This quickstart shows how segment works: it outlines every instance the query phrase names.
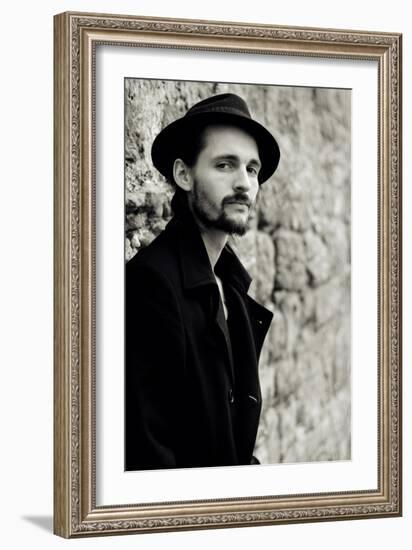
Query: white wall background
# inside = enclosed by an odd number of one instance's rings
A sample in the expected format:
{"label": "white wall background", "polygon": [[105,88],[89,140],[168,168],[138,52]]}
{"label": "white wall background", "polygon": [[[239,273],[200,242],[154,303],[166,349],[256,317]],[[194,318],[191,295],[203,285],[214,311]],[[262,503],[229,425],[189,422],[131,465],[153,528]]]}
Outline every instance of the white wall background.
{"label": "white wall background", "polygon": [[412,459],[411,400],[406,397],[412,390],[412,378],[410,373],[411,341],[407,336],[411,326],[411,291],[406,282],[412,278],[410,230],[411,194],[408,186],[411,170],[411,133],[406,122],[404,134],[404,333],[404,518],[175,533],[66,541],[52,535],[52,176],[52,15],[69,10],[192,18],[381,31],[404,32],[404,121],[411,120],[412,83],[410,70],[412,25],[405,2],[401,0],[365,2],[346,0],[345,5],[321,0],[277,2],[262,0],[247,3],[212,0],[197,2],[186,0],[119,0],[59,1],[25,2],[18,0],[2,6],[0,112],[1,152],[0,173],[0,219],[1,251],[0,286],[1,381],[0,386],[1,427],[0,436],[0,519],[2,548],[61,548],[68,545],[78,548],[106,548],[114,544],[119,548],[155,549],[164,547],[186,549],[227,548],[231,547],[329,549],[361,548],[365,545],[376,550],[409,548],[412,529],[412,477],[409,469]]}

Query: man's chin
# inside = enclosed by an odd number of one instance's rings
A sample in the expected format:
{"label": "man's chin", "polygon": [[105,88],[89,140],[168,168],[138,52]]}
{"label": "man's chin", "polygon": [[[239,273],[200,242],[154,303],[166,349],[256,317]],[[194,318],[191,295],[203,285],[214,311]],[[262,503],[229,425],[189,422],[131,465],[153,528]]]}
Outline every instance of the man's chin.
{"label": "man's chin", "polygon": [[227,211],[221,212],[219,217],[213,219],[203,211],[194,207],[193,212],[198,221],[204,228],[217,229],[228,234],[232,234],[241,236],[245,234],[249,228],[249,212],[228,213]]}
{"label": "man's chin", "polygon": [[232,234],[241,236],[245,234],[249,228],[248,218],[246,220],[244,215],[237,216],[224,216],[218,220],[217,226],[221,229],[229,234]]}

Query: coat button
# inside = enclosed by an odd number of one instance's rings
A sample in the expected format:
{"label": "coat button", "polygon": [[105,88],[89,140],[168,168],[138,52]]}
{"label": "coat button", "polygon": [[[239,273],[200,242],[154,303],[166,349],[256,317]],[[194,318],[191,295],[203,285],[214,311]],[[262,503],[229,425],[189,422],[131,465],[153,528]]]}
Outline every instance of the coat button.
{"label": "coat button", "polygon": [[234,398],[234,394],[233,389],[230,389],[228,393],[229,403],[232,404],[233,404],[235,399]]}

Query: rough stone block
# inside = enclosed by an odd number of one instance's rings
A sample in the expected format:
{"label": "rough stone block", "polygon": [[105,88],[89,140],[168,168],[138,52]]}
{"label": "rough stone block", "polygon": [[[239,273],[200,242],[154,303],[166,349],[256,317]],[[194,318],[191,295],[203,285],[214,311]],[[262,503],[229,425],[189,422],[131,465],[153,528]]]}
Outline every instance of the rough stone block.
{"label": "rough stone block", "polygon": [[256,234],[256,265],[260,267],[255,272],[256,286],[256,299],[262,303],[266,303],[271,298],[275,281],[275,250],[274,245],[270,237],[263,232],[257,231]]}
{"label": "rough stone block", "polygon": [[328,280],[330,276],[332,267],[331,264],[331,254],[321,238],[312,231],[307,231],[304,235],[304,241],[306,249],[306,268],[310,278],[310,284],[315,287]]}
{"label": "rough stone block", "polygon": [[315,314],[316,322],[318,326],[323,324],[335,317],[339,315],[346,310],[347,311],[350,305],[350,296],[347,285],[347,277],[343,276],[336,276],[325,284],[317,288],[315,292]]}
{"label": "rough stone block", "polygon": [[299,290],[306,286],[308,279],[305,262],[305,249],[303,237],[300,233],[284,229],[278,229],[274,235],[274,239],[276,250],[276,288],[280,288],[288,290]]}

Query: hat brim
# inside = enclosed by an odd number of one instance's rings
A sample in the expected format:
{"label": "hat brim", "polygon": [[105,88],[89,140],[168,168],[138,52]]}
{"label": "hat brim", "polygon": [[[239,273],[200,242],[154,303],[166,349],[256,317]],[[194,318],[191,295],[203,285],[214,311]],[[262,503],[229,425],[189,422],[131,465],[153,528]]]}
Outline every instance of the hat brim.
{"label": "hat brim", "polygon": [[256,141],[262,166],[258,178],[260,185],[268,180],[276,170],[279,163],[280,153],[278,143],[272,134],[263,126],[253,119],[229,113],[219,113],[199,113],[188,117],[184,117],[173,122],[166,127],[158,134],[153,143],[151,153],[153,165],[168,179],[173,181],[173,166],[175,159],[180,157],[182,153],[182,144],[187,140],[191,133],[211,124],[227,124],[240,127],[253,137]]}

